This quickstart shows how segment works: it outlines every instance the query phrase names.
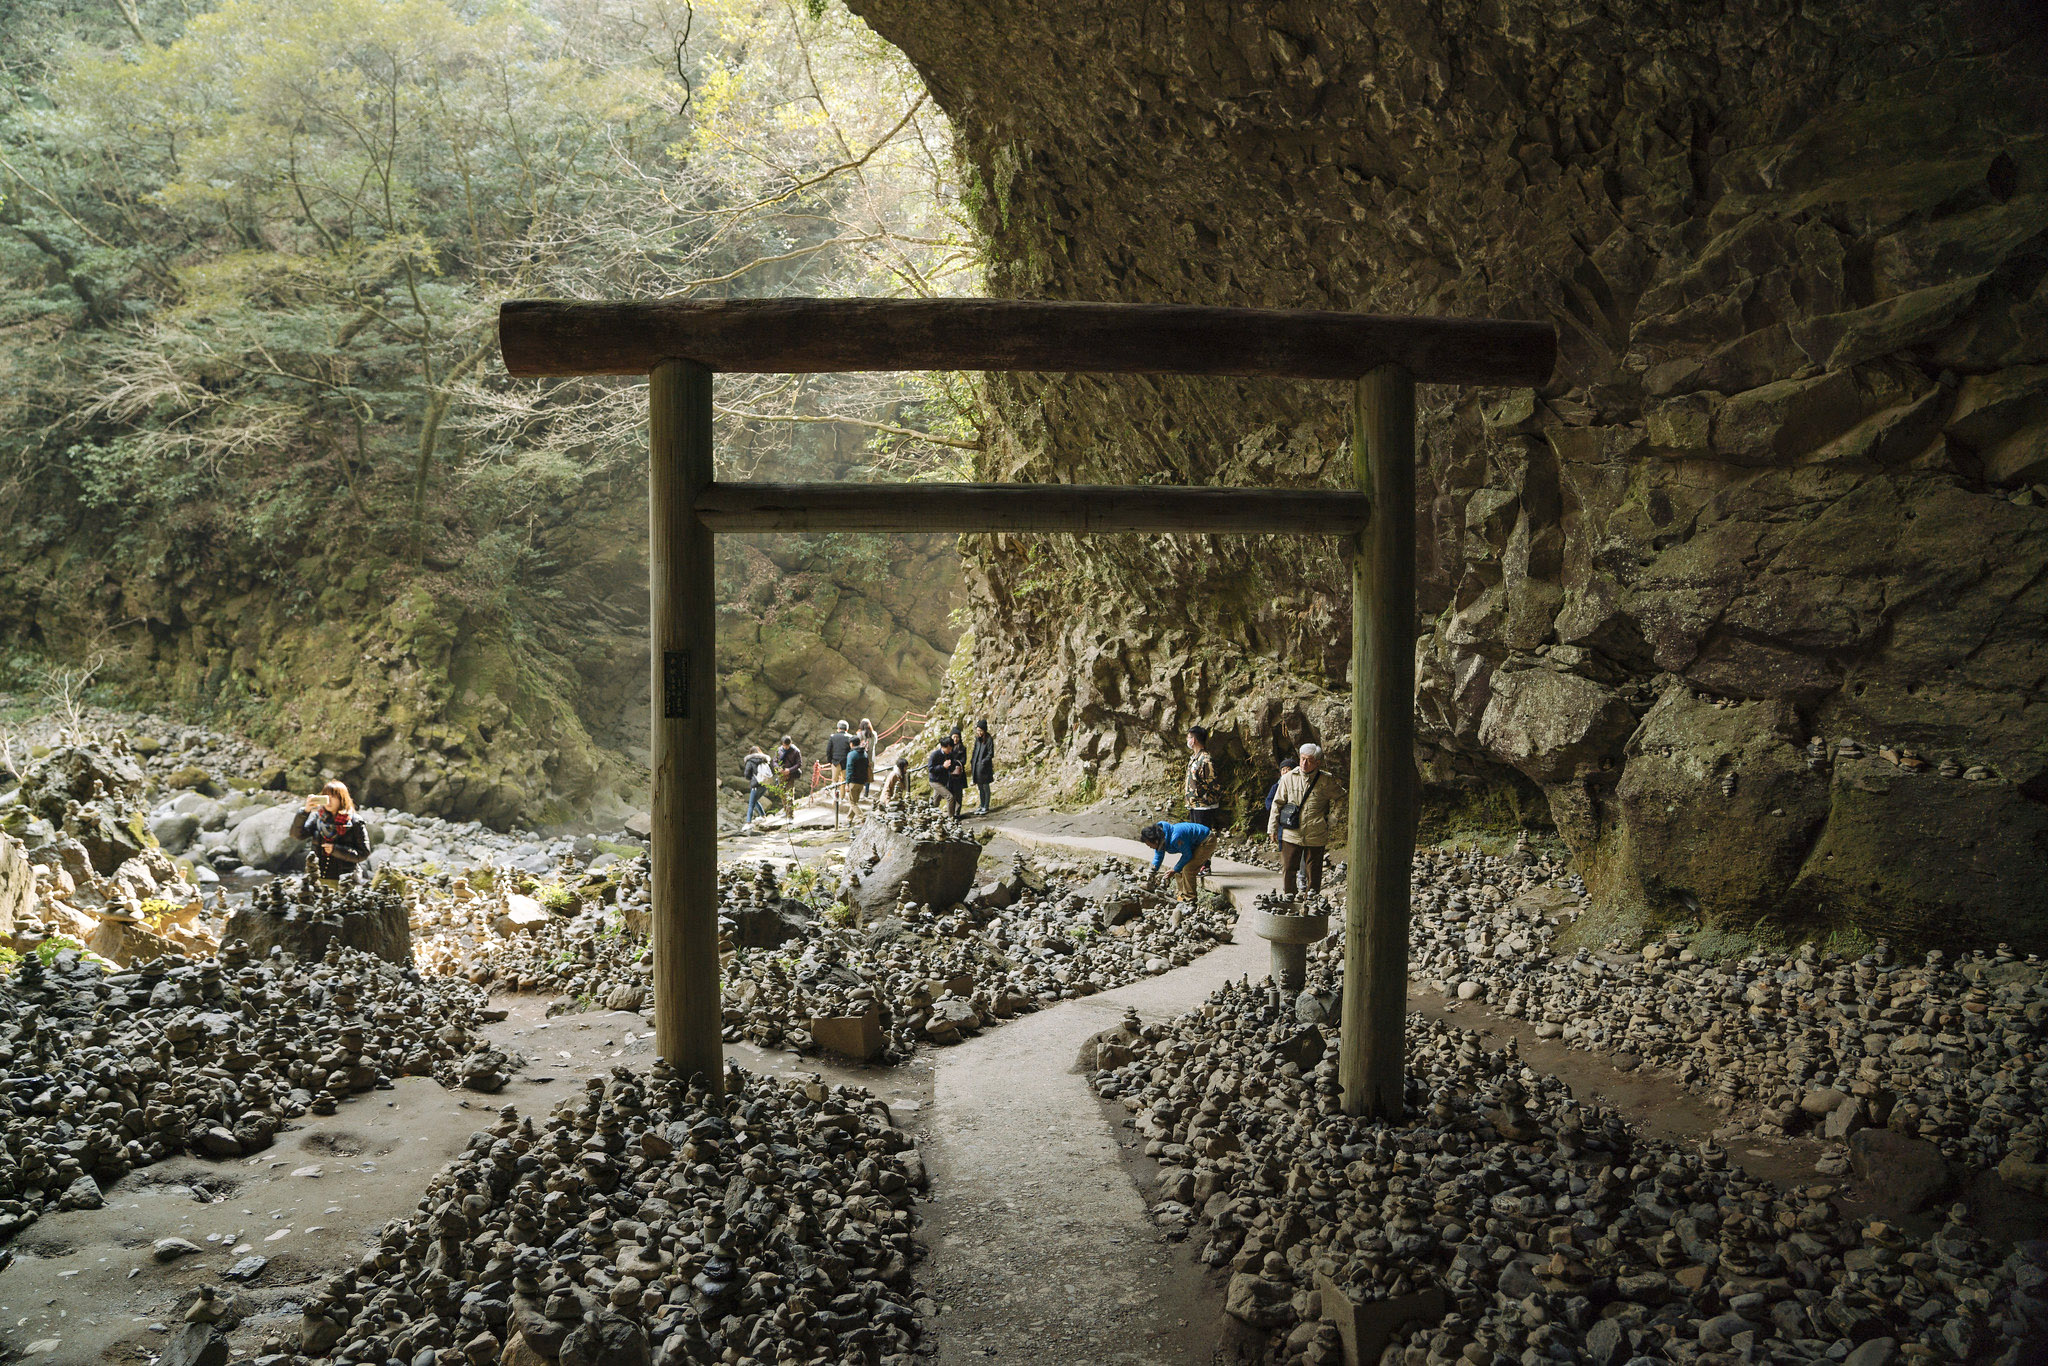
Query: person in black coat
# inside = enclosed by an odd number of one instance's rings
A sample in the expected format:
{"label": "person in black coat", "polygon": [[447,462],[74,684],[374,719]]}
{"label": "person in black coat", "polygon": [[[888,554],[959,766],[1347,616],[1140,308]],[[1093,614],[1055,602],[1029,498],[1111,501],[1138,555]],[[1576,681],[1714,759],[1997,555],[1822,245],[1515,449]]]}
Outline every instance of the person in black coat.
{"label": "person in black coat", "polygon": [[935,793],[943,793],[949,815],[957,819],[961,813],[961,804],[967,781],[965,770],[965,758],[958,737],[950,734],[942,739],[940,746],[931,752],[927,764],[927,775]]}
{"label": "person in black coat", "polygon": [[826,760],[833,772],[827,778],[843,777],[847,754],[853,742],[853,737],[847,721],[841,719],[826,744]]}
{"label": "person in black coat", "polygon": [[346,786],[338,781],[331,781],[319,793],[308,796],[302,809],[294,818],[289,833],[294,838],[314,841],[316,846],[309,858],[308,871],[323,879],[337,880],[350,873],[369,856],[367,829],[355,813],[354,804]]}
{"label": "person in black coat", "polygon": [[990,811],[990,792],[994,777],[995,750],[992,735],[986,720],[978,720],[975,724],[969,766],[969,774],[979,793],[980,801],[978,815],[987,815]]}

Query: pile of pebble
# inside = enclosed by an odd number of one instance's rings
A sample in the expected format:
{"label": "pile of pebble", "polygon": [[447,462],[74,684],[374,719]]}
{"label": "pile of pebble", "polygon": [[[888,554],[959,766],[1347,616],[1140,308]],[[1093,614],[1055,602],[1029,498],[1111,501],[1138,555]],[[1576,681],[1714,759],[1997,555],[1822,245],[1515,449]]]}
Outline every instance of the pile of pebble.
{"label": "pile of pebble", "polygon": [[618,1068],[538,1125],[508,1109],[435,1179],[412,1217],[388,1224],[357,1268],[327,1281],[306,1301],[297,1337],[274,1336],[262,1349],[283,1359],[425,1366],[541,1366],[681,1366],[692,1362],[907,1364],[920,1335],[912,1292],[914,1193],[926,1184],[922,1161],[885,1106],[861,1091],[726,1072],[723,1097],[679,1083],[659,1065],[646,1077]]}
{"label": "pile of pebble", "polygon": [[877,824],[912,841],[978,841],[979,833],[952,816],[941,805],[919,801],[903,801],[886,806],[876,805],[865,811],[862,825]]}
{"label": "pile of pebble", "polygon": [[[1470,1031],[1411,1016],[1405,1120],[1379,1124],[1341,1114],[1334,1032],[1298,1022],[1293,1004],[1249,983],[1224,989],[1200,1009],[1164,1025],[1127,1024],[1098,1045],[1096,1089],[1126,1107],[1161,1167],[1156,1219],[1195,1230],[1201,1262],[1228,1273],[1227,1312],[1271,1337],[1271,1360],[1333,1366],[1344,1359],[1342,1333],[1364,1336],[1358,1360],[1414,1363],[1702,1361],[1849,1362],[2024,1360],[2022,1342],[2048,1328],[2048,1269],[2038,1242],[2006,1255],[1991,1250],[1956,1208],[1932,1236],[1909,1236],[1894,1224],[1845,1219],[1826,1184],[1779,1190],[1730,1166],[1722,1149],[1646,1141],[1604,1107],[1577,1104],[1560,1081],[1523,1066],[1512,1044],[1490,1053]],[[1311,968],[1311,991],[1331,989],[1326,964]]]}
{"label": "pile of pebble", "polygon": [[[730,865],[719,873],[725,1040],[808,1053],[826,1049],[864,1058],[904,1059],[921,1044],[951,1044],[994,1022],[1184,965],[1232,935],[1235,913],[1227,898],[1210,897],[1199,907],[1176,905],[1166,891],[1147,885],[1130,864],[1111,858],[1086,879],[1070,863],[1039,870],[1020,856],[1008,874],[974,889],[958,908],[903,905],[864,924],[824,874],[799,898],[772,863]],[[415,889],[414,951],[424,967],[504,990],[545,992],[561,998],[551,1010],[641,1009],[651,997],[645,861],[624,866],[602,885],[609,904],[589,897],[580,914],[549,917],[525,932],[509,928],[505,907],[517,894],[472,892],[464,903],[435,888]]]}
{"label": "pile of pebble", "polygon": [[1185,964],[1231,937],[1235,914],[1227,898],[1210,897],[1197,907],[1174,904],[1169,893],[1147,886],[1128,863],[1109,859],[1091,880],[1049,878],[1020,857],[1010,874],[976,889],[960,907],[899,906],[896,913],[859,926],[830,912],[777,948],[738,954],[726,980],[726,1038],[806,1051],[819,1046],[863,1056],[906,1057],[920,1043],[949,1045],[986,1026],[1064,999],[1088,995]]}
{"label": "pile of pebble", "polygon": [[1711,962],[1692,951],[1681,931],[1654,938],[1635,952],[1558,951],[1555,938],[1584,897],[1583,883],[1550,861],[1424,851],[1416,858],[1409,969],[1420,985],[1535,1023],[1536,1035],[1632,1058],[1663,1069],[1763,1133],[1812,1133],[1842,1141],[1867,1124],[1930,1140],[1953,1162],[1981,1168],[2048,1144],[2048,965],[2010,952],[1928,953],[1917,962],[1897,960],[1884,944],[1853,958],[1808,945],[1793,952]]}
{"label": "pile of pebble", "polygon": [[[629,973],[643,943],[648,899],[646,857],[613,863],[599,873],[583,872],[565,861],[553,877],[538,879],[496,868],[406,880],[415,960],[423,972],[456,976],[501,990],[549,992],[573,998],[592,994],[605,982]],[[624,951],[629,929],[635,930],[631,952]]]}
{"label": "pile of pebble", "polygon": [[463,982],[429,980],[364,953],[337,947],[321,961],[252,957],[232,939],[217,958],[166,956],[110,973],[75,950],[26,957],[0,983],[0,1240],[13,1235],[48,1208],[98,1208],[103,1188],[132,1169],[180,1152],[229,1158],[263,1149],[287,1122],[308,1112],[331,1113],[340,1099],[412,1074],[492,1089],[502,1085],[504,1061],[477,1043],[476,1031],[488,1017],[484,995]]}

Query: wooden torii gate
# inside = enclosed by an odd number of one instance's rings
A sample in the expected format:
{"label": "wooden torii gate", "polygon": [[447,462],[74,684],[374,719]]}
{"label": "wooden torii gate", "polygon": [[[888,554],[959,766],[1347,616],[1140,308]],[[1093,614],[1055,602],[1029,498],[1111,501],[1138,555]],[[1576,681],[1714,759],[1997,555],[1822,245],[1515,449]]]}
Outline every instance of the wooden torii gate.
{"label": "wooden torii gate", "polygon": [[[507,372],[520,377],[648,374],[650,381],[650,517],[652,761],[651,927],[657,1054],[683,1073],[723,1081],[717,923],[714,533],[775,531],[1275,533],[1353,538],[1353,713],[1345,971],[1340,1076],[1346,1113],[1396,1119],[1402,1112],[1407,939],[1415,811],[1412,747],[1415,610],[1414,384],[1534,386],[1548,381],[1556,353],[1550,324],[1170,305],[984,300],[749,299],[714,302],[509,302],[501,308],[500,339]],[[992,484],[718,483],[713,476],[713,377],[716,372],[799,373],[922,370],[1186,374],[1351,381],[1355,490]]]}

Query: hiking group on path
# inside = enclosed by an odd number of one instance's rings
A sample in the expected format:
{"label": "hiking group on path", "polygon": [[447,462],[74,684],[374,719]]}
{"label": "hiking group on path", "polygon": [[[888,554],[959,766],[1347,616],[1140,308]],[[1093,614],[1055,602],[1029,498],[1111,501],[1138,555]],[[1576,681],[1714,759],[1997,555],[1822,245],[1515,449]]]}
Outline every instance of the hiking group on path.
{"label": "hiking group on path", "polygon": [[[1324,768],[1320,745],[1304,742],[1267,791],[1258,825],[1279,850],[1284,893],[1321,893],[1326,850],[1333,832],[1333,813],[1344,792]],[[1189,757],[1183,777],[1184,820],[1155,820],[1141,827],[1137,838],[1153,851],[1152,877],[1164,871],[1178,882],[1183,899],[1192,901],[1231,820],[1205,726],[1193,725],[1184,734]],[[954,818],[989,815],[995,778],[995,741],[988,720],[974,721],[971,743],[957,724],[947,729],[926,757],[923,769],[933,797]],[[847,794],[852,819],[858,821],[873,782],[880,740],[871,720],[863,717],[857,728],[840,719],[827,739],[812,791],[836,785]],[[791,736],[785,734],[774,757],[751,745],[740,769],[750,791],[741,834],[748,834],[772,792],[784,807],[794,808],[804,757]],[[899,751],[882,780],[876,803],[885,807],[910,801],[911,763],[908,753]],[[964,796],[970,784],[978,791],[979,809],[963,812]],[[1162,869],[1167,853],[1180,855],[1172,870]]]}

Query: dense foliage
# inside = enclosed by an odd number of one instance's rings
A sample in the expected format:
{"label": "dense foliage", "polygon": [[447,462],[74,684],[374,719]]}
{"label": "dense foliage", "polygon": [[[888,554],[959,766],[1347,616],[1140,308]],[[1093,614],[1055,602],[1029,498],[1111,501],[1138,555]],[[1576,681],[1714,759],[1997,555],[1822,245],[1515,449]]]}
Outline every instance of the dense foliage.
{"label": "dense foliage", "polygon": [[[505,297],[939,293],[974,289],[979,266],[957,213],[947,129],[903,60],[838,7],[746,0],[23,0],[0,18],[0,511],[0,554],[19,590],[4,609],[23,639],[60,653],[97,631],[115,659],[136,649],[135,610],[100,579],[231,579],[310,614],[340,579],[383,602],[423,589],[451,609],[487,615],[513,637],[568,655],[594,608],[574,565],[594,523],[639,524],[644,404],[632,382],[511,382],[495,358],[495,306]],[[975,442],[967,411],[945,381],[725,379],[719,385],[725,468],[843,473],[870,463],[929,467]]]}

